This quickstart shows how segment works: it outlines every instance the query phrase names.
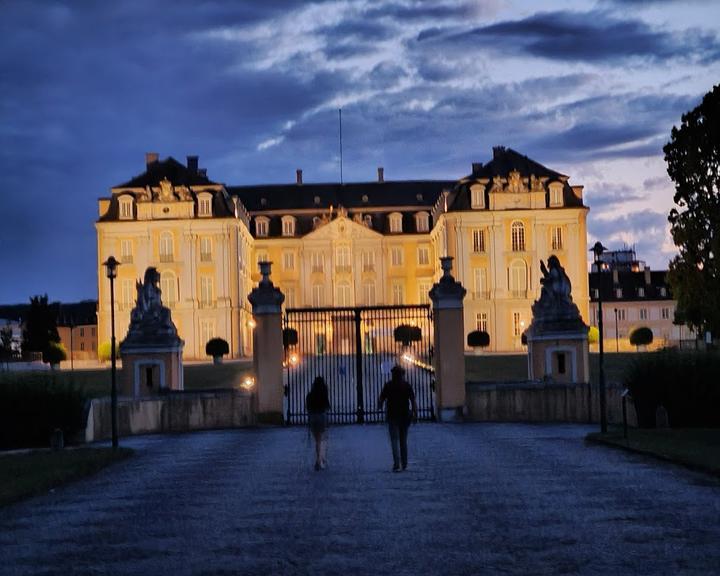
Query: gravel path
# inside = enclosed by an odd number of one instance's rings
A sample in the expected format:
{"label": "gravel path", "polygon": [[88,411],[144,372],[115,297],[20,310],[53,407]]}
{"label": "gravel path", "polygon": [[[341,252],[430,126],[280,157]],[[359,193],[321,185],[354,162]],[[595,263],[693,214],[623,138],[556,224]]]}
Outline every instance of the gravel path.
{"label": "gravel path", "polygon": [[329,469],[316,473],[312,468],[312,447],[303,428],[239,430],[123,439],[122,443],[138,450],[136,456],[88,479],[25,502],[0,509],[0,574],[261,574],[267,576],[282,574],[601,574],[605,576],[681,574],[720,574],[720,481],[698,473],[582,441],[588,427],[565,425],[472,424],[464,425],[424,424],[411,429],[409,471],[394,475],[384,426],[340,426],[330,429]]}

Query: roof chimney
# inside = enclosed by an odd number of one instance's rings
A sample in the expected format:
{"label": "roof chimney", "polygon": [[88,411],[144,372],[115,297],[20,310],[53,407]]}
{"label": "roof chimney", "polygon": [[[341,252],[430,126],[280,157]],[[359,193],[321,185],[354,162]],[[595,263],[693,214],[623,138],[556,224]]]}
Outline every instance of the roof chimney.
{"label": "roof chimney", "polygon": [[206,168],[202,168],[197,170],[198,175],[199,175],[203,177],[207,177],[207,170]]}
{"label": "roof chimney", "polygon": [[196,155],[190,155],[188,156],[187,157],[187,167],[189,171],[193,173],[197,173],[198,171],[199,157]]}
{"label": "roof chimney", "polygon": [[503,146],[497,146],[493,147],[493,157],[494,159],[498,159],[505,151],[505,147]]}
{"label": "roof chimney", "polygon": [[302,169],[297,169],[296,172],[296,182],[298,185],[302,185],[303,181],[302,173]]}
{"label": "roof chimney", "polygon": [[379,167],[377,168],[378,182],[384,182],[384,169],[383,167]]}
{"label": "roof chimney", "polygon": [[476,176],[479,174],[482,168],[483,164],[479,162],[473,162],[472,165],[472,174]]}
{"label": "roof chimney", "polygon": [[146,167],[148,167],[152,164],[157,163],[159,158],[159,154],[155,152],[149,152],[145,154],[146,160]]}

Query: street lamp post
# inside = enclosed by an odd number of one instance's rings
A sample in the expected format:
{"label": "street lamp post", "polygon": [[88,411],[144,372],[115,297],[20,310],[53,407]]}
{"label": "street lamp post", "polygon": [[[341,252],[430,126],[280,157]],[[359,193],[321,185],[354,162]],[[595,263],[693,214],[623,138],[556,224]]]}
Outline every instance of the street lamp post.
{"label": "street lamp post", "polygon": [[614,307],[615,325],[616,347],[616,353],[619,353],[619,345],[618,324],[618,309]]}
{"label": "street lamp post", "polygon": [[598,319],[599,341],[599,375],[600,415],[601,433],[607,433],[606,404],[605,375],[604,372],[604,342],[603,325],[602,302],[602,265],[601,256],[606,249],[598,240],[591,250],[594,254],[594,259],[598,273]]}
{"label": "street lamp post", "polygon": [[71,317],[69,322],[70,334],[70,352],[71,372],[75,371],[74,370],[73,353],[73,334],[74,322],[74,318]]}
{"label": "street lamp post", "polygon": [[116,348],[115,329],[114,300],[114,281],[117,276],[117,267],[120,263],[111,255],[104,264],[106,267],[107,276],[110,281],[111,328],[111,407],[112,445],[113,449],[117,449],[118,445],[118,429],[117,406],[116,362],[115,353]]}

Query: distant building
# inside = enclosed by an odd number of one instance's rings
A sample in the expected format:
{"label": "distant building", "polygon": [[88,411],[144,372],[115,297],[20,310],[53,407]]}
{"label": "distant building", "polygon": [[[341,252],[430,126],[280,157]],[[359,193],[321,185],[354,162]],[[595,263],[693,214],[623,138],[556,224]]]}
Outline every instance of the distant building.
{"label": "distant building", "polygon": [[0,317],[0,329],[10,328],[12,334],[11,347],[13,358],[19,358],[21,353],[22,333],[22,325],[20,320],[16,318],[6,318]]}
{"label": "distant building", "polygon": [[430,288],[440,275],[439,256],[454,256],[453,274],[469,291],[464,303],[464,333],[479,329],[491,334],[490,351],[522,350],[521,334],[531,321],[530,305],[540,294],[539,261],[555,253],[573,282],[573,297],[585,320],[588,316],[586,213],[581,186],[568,184],[570,179],[512,150],[497,146],[489,163],[473,163],[471,173],[457,180],[388,181],[379,167],[376,182],[307,184],[298,169],[294,184],[227,186],[210,180],[194,155],[188,157],[186,166],[171,158],[160,160],[157,154],[147,154],[145,172],[110,190],[110,196],[99,200],[99,217],[96,225],[98,244],[98,342],[110,340],[110,286],[102,264],[111,254],[121,261],[116,282],[116,332],[119,342],[125,335],[136,296],[135,283],[149,265],[159,269],[163,303],[169,307],[180,335],[185,341],[185,357],[204,359],[206,342],[214,336],[228,340],[232,357],[249,355],[252,349],[251,316],[247,295],[259,278],[258,261],[273,261],[272,279],[286,295],[285,307],[338,307],[427,303]]}
{"label": "distant building", "polygon": [[625,248],[621,250],[607,252],[603,255],[602,272],[598,272],[598,266],[594,263],[590,275],[590,315],[591,325],[597,327],[598,321],[597,303],[599,294],[602,293],[603,311],[604,344],[606,351],[634,351],[635,347],[630,344],[629,335],[638,327],[649,327],[653,333],[653,343],[647,348],[654,349],[669,346],[687,346],[695,343],[695,333],[686,326],[673,324],[676,304],[667,281],[667,271],[653,271],[642,261],[637,259],[634,248]]}
{"label": "distant building", "polygon": [[67,361],[97,360],[98,355],[97,318],[97,302],[92,300],[75,303],[60,304],[57,309],[57,328],[61,341],[67,352]]}

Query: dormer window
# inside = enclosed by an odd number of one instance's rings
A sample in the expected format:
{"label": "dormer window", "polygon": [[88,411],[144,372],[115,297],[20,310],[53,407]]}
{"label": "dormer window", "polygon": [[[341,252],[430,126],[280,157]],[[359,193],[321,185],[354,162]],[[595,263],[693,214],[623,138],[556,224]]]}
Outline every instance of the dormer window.
{"label": "dormer window", "polygon": [[485,203],[484,186],[480,185],[475,185],[470,188],[471,209],[480,209],[485,207]]}
{"label": "dormer window", "polygon": [[118,198],[119,206],[119,218],[122,220],[129,220],[134,218],[133,210],[134,198],[129,195],[124,195]]}
{"label": "dormer window", "polygon": [[429,214],[426,212],[418,212],[415,216],[416,224],[416,228],[417,232],[429,232]]}
{"label": "dormer window", "polygon": [[257,237],[267,237],[269,232],[269,218],[260,216],[262,217],[256,217],[255,222],[255,232]]}
{"label": "dormer window", "polygon": [[367,214],[363,216],[363,222],[366,227],[371,228],[373,227],[373,220],[371,215]]}
{"label": "dormer window", "polygon": [[198,216],[203,217],[208,217],[212,216],[212,195],[209,193],[202,193],[198,195]]}
{"label": "dormer window", "polygon": [[402,215],[399,213],[392,213],[388,216],[389,222],[390,233],[402,233]]}
{"label": "dormer window", "polygon": [[558,182],[549,184],[550,204],[551,207],[558,207],[563,205],[563,184]]}
{"label": "dormer window", "polygon": [[287,237],[291,237],[295,235],[296,219],[292,216],[282,216],[282,235]]}

